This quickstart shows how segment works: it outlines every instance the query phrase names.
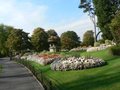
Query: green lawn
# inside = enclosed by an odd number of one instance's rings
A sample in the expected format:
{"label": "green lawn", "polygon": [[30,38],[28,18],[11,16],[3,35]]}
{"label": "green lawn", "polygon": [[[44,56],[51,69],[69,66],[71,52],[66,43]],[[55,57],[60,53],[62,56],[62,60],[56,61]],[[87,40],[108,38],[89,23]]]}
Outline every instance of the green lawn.
{"label": "green lawn", "polygon": [[32,65],[39,69],[40,70],[42,70],[44,75],[48,77],[57,88],[59,90],[120,90],[120,57],[116,56],[111,56],[108,52],[107,50],[103,50],[105,51],[100,51],[88,53],[84,52],[76,52],[77,54],[80,53],[81,57],[83,55],[90,55],[92,56],[101,58],[107,61],[107,65],[101,67],[84,70],[72,71],[53,71],[51,70],[49,65],[47,66],[42,66],[32,62]]}

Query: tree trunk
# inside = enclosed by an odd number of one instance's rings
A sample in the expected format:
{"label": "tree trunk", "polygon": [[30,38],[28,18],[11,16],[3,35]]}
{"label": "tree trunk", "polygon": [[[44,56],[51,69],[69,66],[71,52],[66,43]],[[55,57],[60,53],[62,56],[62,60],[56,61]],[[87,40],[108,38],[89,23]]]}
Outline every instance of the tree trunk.
{"label": "tree trunk", "polygon": [[10,51],[10,60],[14,59],[12,57],[12,51]]}

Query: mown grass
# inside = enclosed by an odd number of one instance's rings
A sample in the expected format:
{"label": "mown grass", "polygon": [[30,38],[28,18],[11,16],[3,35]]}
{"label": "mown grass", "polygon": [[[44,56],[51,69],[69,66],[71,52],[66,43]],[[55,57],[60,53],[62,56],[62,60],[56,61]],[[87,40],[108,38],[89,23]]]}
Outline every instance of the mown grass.
{"label": "mown grass", "polygon": [[[32,65],[36,67],[38,71],[42,71],[45,76],[50,80],[52,81],[52,85],[58,90],[120,90],[120,57],[118,56],[111,56],[108,52],[108,50],[102,50],[104,51],[90,52],[92,53],[80,52],[76,52],[76,53],[82,55],[80,56],[86,55],[90,55],[92,56],[101,58],[107,62],[108,64],[104,66],[96,68],[88,69],[84,70],[70,71],[53,71],[51,70],[49,65],[45,66],[42,66],[34,62],[31,62]],[[73,53],[75,54],[75,52]]]}

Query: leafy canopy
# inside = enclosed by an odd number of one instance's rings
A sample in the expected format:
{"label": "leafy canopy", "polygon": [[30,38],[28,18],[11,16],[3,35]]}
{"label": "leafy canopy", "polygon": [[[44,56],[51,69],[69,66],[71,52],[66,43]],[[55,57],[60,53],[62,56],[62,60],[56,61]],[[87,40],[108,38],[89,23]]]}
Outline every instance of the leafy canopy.
{"label": "leafy canopy", "polygon": [[31,38],[32,45],[34,46],[34,50],[38,52],[40,51],[47,50],[48,50],[49,46],[48,41],[48,34],[43,30],[45,29],[39,27],[35,29],[34,30],[34,31]]}
{"label": "leafy canopy", "polygon": [[8,48],[6,47],[6,43],[9,33],[10,35],[11,30],[13,30],[13,27],[1,24],[0,25],[0,56],[3,55],[1,56],[8,55]]}
{"label": "leafy canopy", "polygon": [[80,45],[80,43],[78,35],[73,31],[68,31],[63,33],[62,32],[61,38],[61,42],[63,50],[64,49],[68,49],[69,50],[76,47]]}
{"label": "leafy canopy", "polygon": [[94,44],[94,35],[92,34],[94,34],[92,30],[88,30],[88,31],[84,33],[83,40],[83,44],[86,46],[93,46]]}
{"label": "leafy canopy", "polygon": [[7,39],[6,46],[10,49],[8,50],[13,50],[19,52],[22,50],[25,50],[30,49],[30,44],[31,46],[30,42],[30,38],[28,37],[28,33],[25,32],[21,29],[13,29],[9,35]]}
{"label": "leafy canopy", "polygon": [[120,44],[120,12],[118,12],[114,19],[112,21],[110,25],[111,31],[113,35],[114,39],[117,44]]}

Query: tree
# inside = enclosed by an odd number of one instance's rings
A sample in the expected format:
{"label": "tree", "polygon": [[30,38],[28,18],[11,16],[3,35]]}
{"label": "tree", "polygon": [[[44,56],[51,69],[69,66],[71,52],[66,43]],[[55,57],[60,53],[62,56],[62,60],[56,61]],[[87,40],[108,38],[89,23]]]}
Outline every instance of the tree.
{"label": "tree", "polygon": [[29,45],[30,47],[30,41],[28,35],[29,34],[25,32],[21,29],[13,29],[9,35],[7,39],[6,45],[9,49],[11,51],[20,52],[24,50],[26,50],[30,48]]}
{"label": "tree", "polygon": [[120,12],[118,12],[115,17],[112,21],[110,25],[111,31],[114,38],[114,41],[118,44],[120,44]]}
{"label": "tree", "polygon": [[119,8],[119,0],[93,0],[93,1],[95,8],[95,12],[97,16],[98,21],[98,25],[100,28],[103,34],[104,35],[102,35],[104,39],[107,39],[112,40],[113,38],[112,33],[111,33],[109,25],[111,21],[114,17],[114,16],[118,10]]}
{"label": "tree", "polygon": [[[84,9],[84,12],[88,12],[90,17],[93,22],[94,25],[95,31],[95,37],[97,38],[96,32],[96,28],[95,27],[96,27],[98,26],[102,32],[103,33],[102,37],[105,39],[109,39],[111,40],[113,39],[112,35],[110,31],[109,25],[116,12],[117,12],[120,6],[120,0],[82,0],[79,2],[81,2],[79,7]],[[97,20],[98,22],[96,25],[95,15],[97,16]]]}
{"label": "tree", "polygon": [[59,51],[60,47],[60,38],[56,32],[57,31],[51,29],[47,31],[48,36],[48,40],[49,44],[54,45],[55,45],[58,51]]}
{"label": "tree", "polygon": [[97,28],[97,23],[96,19],[95,10],[93,3],[93,0],[81,0],[80,3],[79,8],[82,8],[84,13],[88,13],[88,15],[89,15],[92,22],[93,22],[94,28],[94,41],[97,41],[97,36],[96,32]]}
{"label": "tree", "polygon": [[80,45],[80,43],[78,35],[73,31],[69,31],[62,33],[61,37],[61,41],[62,49],[68,49],[69,50],[76,47]]}
{"label": "tree", "polygon": [[85,33],[83,37],[83,44],[87,46],[91,46],[89,45],[93,46],[94,44],[94,37],[93,32],[94,31],[90,30],[86,32]]}
{"label": "tree", "polygon": [[13,30],[13,27],[2,24],[0,26],[0,55],[4,56],[7,55],[8,55],[8,48],[6,47],[6,43],[9,33],[10,35],[11,30]]}
{"label": "tree", "polygon": [[48,50],[49,46],[48,41],[48,36],[46,32],[45,32],[43,28],[42,28],[39,27],[35,29],[31,38],[32,45],[34,46],[34,50],[38,52],[40,51],[47,50]]}
{"label": "tree", "polygon": [[55,30],[51,29],[47,31],[47,33],[49,37],[52,36],[58,36],[57,32]]}
{"label": "tree", "polygon": [[21,50],[25,50],[32,49],[32,46],[30,37],[28,35],[30,34],[23,31],[21,33],[22,41],[21,46]]}

